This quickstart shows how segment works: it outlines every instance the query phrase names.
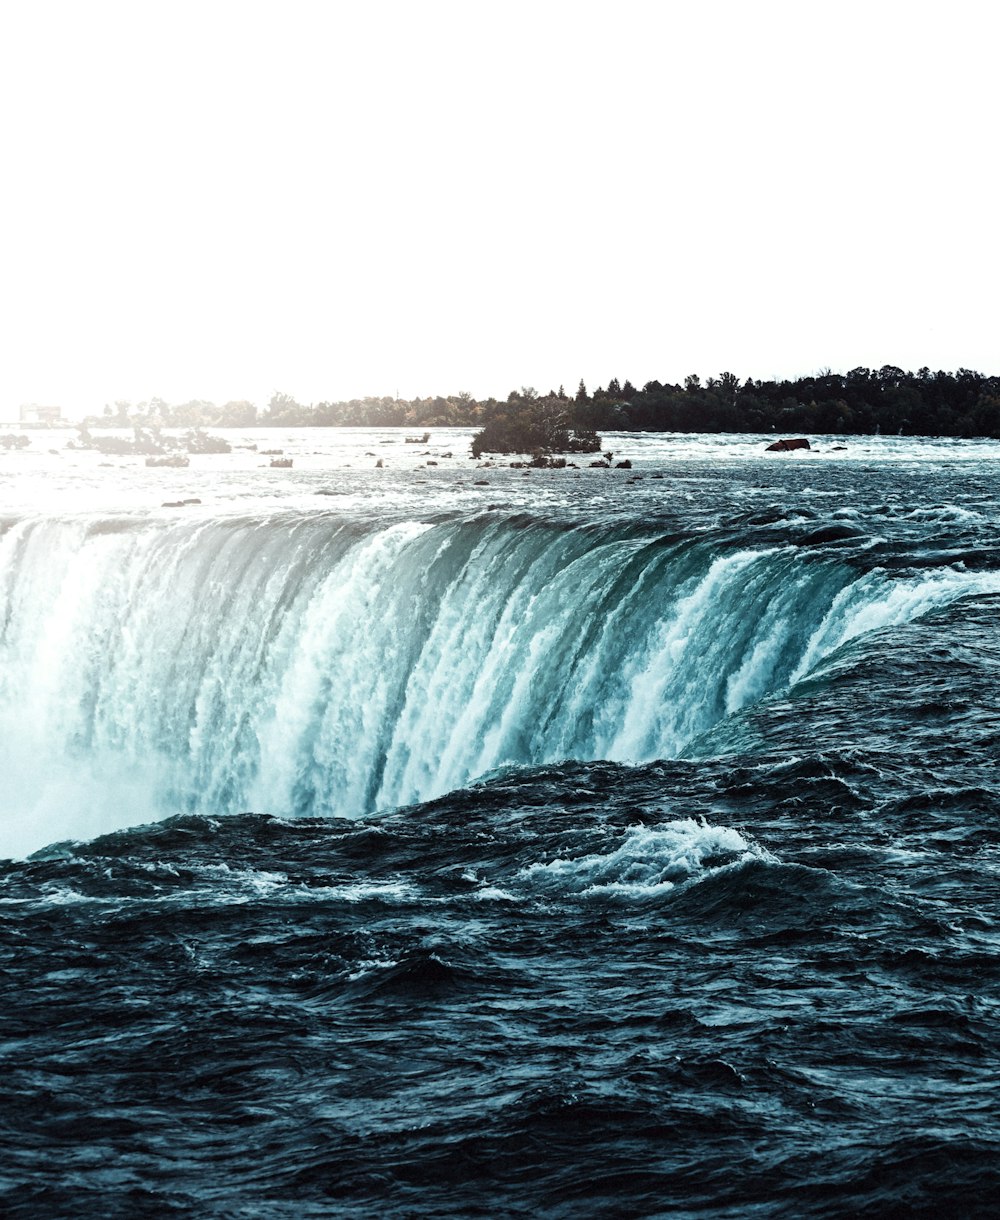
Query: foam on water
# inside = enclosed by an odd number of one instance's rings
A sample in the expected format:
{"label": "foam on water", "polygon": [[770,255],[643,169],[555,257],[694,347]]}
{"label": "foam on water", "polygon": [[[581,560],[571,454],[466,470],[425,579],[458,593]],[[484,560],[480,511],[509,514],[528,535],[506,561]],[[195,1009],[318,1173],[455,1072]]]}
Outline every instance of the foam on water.
{"label": "foam on water", "polygon": [[637,900],[663,896],[683,884],[702,879],[715,872],[754,861],[773,861],[771,854],[747,839],[738,830],[685,818],[656,827],[636,826],[628,829],[622,842],[610,851],[531,865],[518,875],[521,881],[554,895],[596,896],[607,895]]}

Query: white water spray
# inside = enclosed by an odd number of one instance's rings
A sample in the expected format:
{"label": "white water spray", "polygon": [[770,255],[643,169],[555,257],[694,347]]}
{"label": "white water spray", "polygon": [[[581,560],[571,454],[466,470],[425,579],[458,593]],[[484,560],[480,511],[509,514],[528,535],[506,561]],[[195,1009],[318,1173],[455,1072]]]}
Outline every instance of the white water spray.
{"label": "white water spray", "polygon": [[402,523],[366,531],[330,518],[288,514],[263,520],[33,519],[10,527],[0,541],[0,751],[5,783],[0,799],[0,854],[22,853],[63,837],[82,837],[184,811],[357,815],[438,796],[502,765],[602,758],[634,763],[675,755],[719,720],[796,681],[848,640],[997,584],[994,577],[953,571],[893,579],[785,548],[713,551],[709,543],[675,542],[518,522]]}

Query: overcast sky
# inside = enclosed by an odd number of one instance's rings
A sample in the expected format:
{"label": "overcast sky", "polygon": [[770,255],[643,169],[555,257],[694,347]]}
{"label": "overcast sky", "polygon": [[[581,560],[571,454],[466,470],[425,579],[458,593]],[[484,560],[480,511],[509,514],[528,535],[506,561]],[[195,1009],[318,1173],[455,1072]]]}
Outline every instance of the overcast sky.
{"label": "overcast sky", "polygon": [[3,1],[0,11],[0,417],[27,400],[89,410],[116,399],[266,399],[278,388],[305,402],[370,394],[505,393],[515,387],[681,380],[689,373],[769,377],[888,364],[1000,372],[997,21],[979,0],[813,0],[514,1],[354,0]]}

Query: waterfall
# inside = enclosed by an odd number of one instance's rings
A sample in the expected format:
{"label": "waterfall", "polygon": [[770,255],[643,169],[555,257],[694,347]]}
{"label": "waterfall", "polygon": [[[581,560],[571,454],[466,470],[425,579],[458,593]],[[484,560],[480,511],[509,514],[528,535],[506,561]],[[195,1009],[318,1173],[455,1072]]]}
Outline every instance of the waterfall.
{"label": "waterfall", "polygon": [[82,837],[183,811],[352,816],[435,797],[505,764],[598,758],[634,763],[679,754],[719,720],[798,680],[849,639],[974,592],[991,577],[942,569],[904,578],[784,546],[742,549],[704,536],[666,539],[632,528],[569,527],[510,517],[361,525],[332,516],[288,512],[271,516],[174,521],[140,517],[36,517],[9,524],[0,541],[0,755],[6,782],[0,800],[0,854],[30,850],[61,837]]}

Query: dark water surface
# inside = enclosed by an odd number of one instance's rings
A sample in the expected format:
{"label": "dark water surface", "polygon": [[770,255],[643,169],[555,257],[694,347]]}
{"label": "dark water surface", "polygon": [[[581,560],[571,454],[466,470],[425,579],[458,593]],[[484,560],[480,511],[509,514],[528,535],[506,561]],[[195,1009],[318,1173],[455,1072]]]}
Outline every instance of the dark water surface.
{"label": "dark water surface", "polygon": [[4,539],[1,702],[9,851],[23,857],[0,864],[0,1201],[10,1216],[990,1216],[1000,1190],[1000,813],[996,769],[1000,732],[1000,488],[988,460],[919,459],[895,465],[743,462],[726,469],[651,461],[637,485],[537,483],[530,497],[513,470],[425,514],[404,496],[364,512],[305,508],[170,520],[136,513],[11,518]]}

